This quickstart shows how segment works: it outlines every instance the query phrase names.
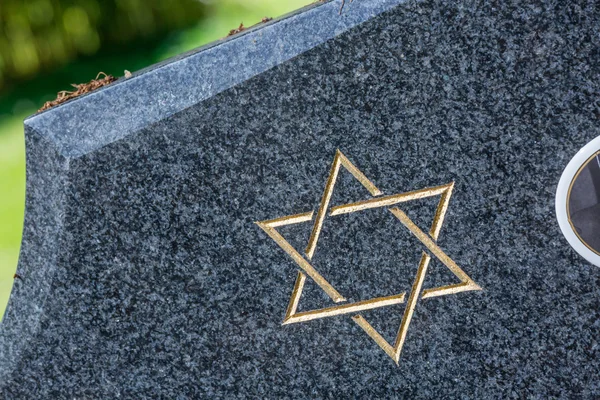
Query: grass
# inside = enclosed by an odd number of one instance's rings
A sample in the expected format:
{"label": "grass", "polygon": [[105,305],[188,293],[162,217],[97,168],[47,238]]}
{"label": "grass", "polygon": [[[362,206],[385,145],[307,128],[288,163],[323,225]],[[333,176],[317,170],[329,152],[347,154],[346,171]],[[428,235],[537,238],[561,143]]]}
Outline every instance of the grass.
{"label": "grass", "polygon": [[22,121],[23,115],[10,118],[5,118],[0,124],[5,131],[0,136],[0,315],[3,315],[5,307],[9,297],[18,258],[23,224],[25,191],[25,157]]}
{"label": "grass", "polygon": [[46,101],[54,99],[58,91],[71,89],[70,84],[86,82],[96,77],[97,73],[101,71],[121,77],[125,69],[134,71],[226,36],[230,30],[238,27],[241,22],[247,27],[260,22],[263,17],[276,17],[312,3],[312,0],[221,0],[213,5],[207,18],[195,26],[180,32],[174,33],[157,43],[147,43],[117,54],[101,54],[72,64],[40,76],[30,82],[24,83],[0,97],[0,315],[3,315],[9,297],[18,260],[24,213],[25,185],[25,154],[23,132],[23,118],[32,114]]}

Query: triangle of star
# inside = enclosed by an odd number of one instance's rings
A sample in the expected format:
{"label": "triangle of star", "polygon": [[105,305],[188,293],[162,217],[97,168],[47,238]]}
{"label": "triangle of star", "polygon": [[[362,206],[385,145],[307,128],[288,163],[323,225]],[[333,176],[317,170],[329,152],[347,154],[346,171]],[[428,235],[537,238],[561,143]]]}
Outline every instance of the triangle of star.
{"label": "triangle of star", "polygon": [[[386,207],[424,246],[428,251],[423,251],[419,266],[397,336],[393,345],[387,342],[360,313],[351,317],[397,364],[418,299],[434,297],[481,289],[436,243],[442,227],[454,186],[454,182],[447,184],[408,192],[385,196],[341,151],[337,149],[316,216],[312,211],[269,220],[256,222],[296,263],[300,269],[296,279],[283,324],[303,322],[337,315],[352,314],[376,308],[405,303],[406,292],[390,296],[374,298],[362,301],[319,309],[299,312],[297,310],[307,276],[311,278],[335,303],[344,303],[346,299],[312,266],[310,262],[315,253],[320,234],[325,218],[377,208]],[[349,172],[372,195],[371,199],[330,207],[330,202],[341,167]],[[406,202],[436,196],[440,196],[433,222],[428,233],[422,231],[397,205]],[[422,290],[423,283],[432,255],[443,263],[460,281],[460,283]],[[313,228],[310,235],[304,256],[289,243],[278,231],[279,227],[313,221]]]}

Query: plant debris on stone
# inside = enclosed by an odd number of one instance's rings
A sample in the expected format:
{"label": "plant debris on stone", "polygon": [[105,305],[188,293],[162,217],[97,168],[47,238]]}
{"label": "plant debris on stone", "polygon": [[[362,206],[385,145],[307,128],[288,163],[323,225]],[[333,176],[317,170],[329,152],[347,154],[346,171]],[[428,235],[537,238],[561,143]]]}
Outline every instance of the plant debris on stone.
{"label": "plant debris on stone", "polygon": [[[111,75],[108,75],[103,72],[99,72],[96,78],[87,83],[73,84],[71,85],[77,90],[73,91],[59,91],[56,99],[45,103],[38,111],[39,112],[46,110],[61,104],[69,100],[90,92],[113,82],[117,79]],[[105,77],[100,78],[102,74]]]}
{"label": "plant debris on stone", "polygon": [[227,37],[232,36],[243,31],[244,31],[257,25],[266,23],[273,20],[273,18],[269,17],[263,17],[259,23],[247,28],[241,23],[238,28],[230,30],[227,36]]}
{"label": "plant debris on stone", "polygon": [[227,36],[232,36],[245,30],[246,29],[243,24],[244,23],[241,23],[238,28],[230,30],[230,31]]}

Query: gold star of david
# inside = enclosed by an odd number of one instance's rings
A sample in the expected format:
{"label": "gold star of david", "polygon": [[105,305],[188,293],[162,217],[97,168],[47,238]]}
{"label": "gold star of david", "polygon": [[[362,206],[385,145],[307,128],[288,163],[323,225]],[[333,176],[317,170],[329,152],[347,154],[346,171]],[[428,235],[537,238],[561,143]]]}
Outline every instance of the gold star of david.
{"label": "gold star of david", "polygon": [[[386,196],[356,167],[337,149],[313,227],[304,257],[277,231],[279,227],[313,221],[314,213],[309,212],[256,222],[295,262],[300,267],[284,319],[283,325],[348,314],[355,314],[351,319],[357,324],[398,364],[411,320],[419,297],[423,299],[469,291],[483,290],[436,244],[447,211],[454,183]],[[390,296],[376,298],[314,310],[298,312],[297,310],[307,276],[311,278],[335,303],[343,303],[347,300],[309,263],[315,252],[319,236],[326,216],[332,217],[380,207],[386,207],[425,247],[427,251],[423,251],[418,269],[394,344],[388,343],[359,312],[404,303],[406,292]],[[345,168],[369,191],[373,198],[348,204],[329,207],[334,188],[341,167]],[[436,196],[441,196],[428,234],[424,232],[401,210],[394,205],[410,201]],[[422,290],[423,283],[432,255],[440,261],[459,279],[461,283]]]}

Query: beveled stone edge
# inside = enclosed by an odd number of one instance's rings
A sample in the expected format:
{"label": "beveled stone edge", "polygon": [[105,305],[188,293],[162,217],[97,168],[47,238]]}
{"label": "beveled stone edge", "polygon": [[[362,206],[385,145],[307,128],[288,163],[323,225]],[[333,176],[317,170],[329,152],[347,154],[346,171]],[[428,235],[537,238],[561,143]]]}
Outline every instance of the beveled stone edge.
{"label": "beveled stone edge", "polygon": [[[291,59],[400,4],[406,0],[367,0],[347,1],[340,15],[341,0],[335,0],[318,6],[309,6],[270,22],[227,39],[221,40],[147,68],[126,79],[121,79],[106,87],[26,119],[25,124],[56,145],[61,155],[71,158],[84,155],[213,96]],[[195,86],[193,77],[202,77]],[[151,95],[159,91],[162,95],[158,98]]]}
{"label": "beveled stone edge", "polygon": [[23,357],[24,352],[35,351],[35,342],[39,332],[52,288],[55,275],[63,253],[64,210],[66,206],[66,192],[64,188],[68,183],[69,159],[59,154],[55,146],[30,127],[25,126],[25,138],[27,154],[27,185],[26,208],[23,233],[17,270],[20,278],[15,278],[5,312],[0,323],[0,387],[13,384],[19,377],[13,374]]}

